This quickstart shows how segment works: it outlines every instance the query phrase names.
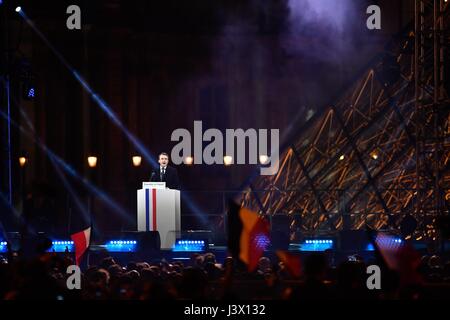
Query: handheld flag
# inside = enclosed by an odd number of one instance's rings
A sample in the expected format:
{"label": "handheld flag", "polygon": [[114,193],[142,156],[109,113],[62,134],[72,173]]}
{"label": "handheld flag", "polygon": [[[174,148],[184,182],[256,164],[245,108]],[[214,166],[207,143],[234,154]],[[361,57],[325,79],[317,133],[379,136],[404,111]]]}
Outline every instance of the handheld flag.
{"label": "handheld flag", "polygon": [[286,267],[288,271],[293,277],[297,278],[301,277],[302,273],[302,267],[300,257],[287,252],[282,250],[277,250],[276,253],[280,261],[283,262]]}
{"label": "handheld flag", "polygon": [[82,257],[89,246],[90,242],[91,226],[86,229],[78,232],[71,235],[71,239],[74,241],[75,248],[76,264],[79,266]]}
{"label": "handheld flag", "polygon": [[257,267],[259,259],[270,242],[269,237],[270,227],[268,222],[255,212],[240,206],[230,199],[228,210],[228,248],[230,252],[234,257],[239,259],[246,264],[249,272],[253,271]]}

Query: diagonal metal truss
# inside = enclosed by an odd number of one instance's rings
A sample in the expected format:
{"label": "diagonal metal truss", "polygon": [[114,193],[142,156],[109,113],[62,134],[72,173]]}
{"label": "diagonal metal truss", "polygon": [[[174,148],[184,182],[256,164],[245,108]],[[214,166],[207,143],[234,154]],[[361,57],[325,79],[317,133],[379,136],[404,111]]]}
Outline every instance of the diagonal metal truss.
{"label": "diagonal metal truss", "polygon": [[334,231],[344,229],[358,229],[367,224],[376,229],[397,227],[406,213],[414,216],[418,222],[416,237],[436,238],[434,223],[436,217],[449,211],[447,198],[450,192],[449,96],[444,87],[444,73],[445,51],[449,44],[448,23],[449,12],[448,3],[441,0],[417,1],[415,28],[408,31],[402,40],[391,46],[389,54],[383,56],[356,81],[339,100],[319,111],[319,115],[308,120],[301,131],[287,146],[280,157],[280,168],[276,176],[255,176],[247,192],[242,193],[242,204],[268,215],[288,214],[297,217],[292,224],[306,232]]}

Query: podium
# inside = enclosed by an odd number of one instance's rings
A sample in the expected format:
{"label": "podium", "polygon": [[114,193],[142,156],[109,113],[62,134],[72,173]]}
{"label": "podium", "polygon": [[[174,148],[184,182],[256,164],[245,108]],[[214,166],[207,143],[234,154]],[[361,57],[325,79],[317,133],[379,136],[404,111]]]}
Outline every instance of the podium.
{"label": "podium", "polygon": [[180,221],[180,190],[166,189],[164,182],[143,182],[143,188],[137,190],[137,231],[159,231],[161,242],[161,249],[171,249],[181,228]]}

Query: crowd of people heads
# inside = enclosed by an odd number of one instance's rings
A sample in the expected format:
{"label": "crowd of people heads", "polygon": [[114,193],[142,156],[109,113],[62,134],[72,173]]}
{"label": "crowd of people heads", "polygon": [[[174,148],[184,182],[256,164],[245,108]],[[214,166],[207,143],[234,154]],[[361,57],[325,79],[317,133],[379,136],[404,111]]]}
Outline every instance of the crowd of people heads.
{"label": "crowd of people heads", "polygon": [[301,265],[302,272],[300,277],[294,277],[284,263],[275,257],[262,256],[259,260],[257,268],[254,272],[248,272],[245,265],[230,256],[219,262],[212,252],[203,254],[193,254],[188,261],[167,261],[163,259],[156,262],[130,261],[125,264],[121,264],[110,256],[104,258],[94,265],[90,265],[81,272],[80,290],[69,290],[67,284],[70,273],[66,272],[68,267],[74,264],[73,257],[69,254],[43,253],[32,259],[22,259],[18,257],[0,258],[0,297],[4,300],[27,299],[74,300],[169,300],[173,299],[192,300],[255,299],[283,299],[287,300],[316,299],[425,299],[429,297],[450,297],[450,262],[437,255],[424,255],[416,268],[421,280],[414,283],[403,284],[400,275],[392,270],[383,270],[382,290],[368,290],[366,266],[377,262],[372,260],[365,261],[360,255],[353,255],[334,266],[330,261],[331,252],[319,253],[312,253],[302,258]]}

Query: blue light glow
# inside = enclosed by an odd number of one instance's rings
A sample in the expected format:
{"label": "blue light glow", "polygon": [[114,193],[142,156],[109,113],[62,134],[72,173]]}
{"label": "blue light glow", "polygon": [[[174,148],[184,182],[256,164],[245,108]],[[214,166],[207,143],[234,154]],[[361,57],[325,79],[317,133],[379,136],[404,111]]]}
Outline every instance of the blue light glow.
{"label": "blue light glow", "polygon": [[133,240],[113,240],[111,241],[110,241],[105,245],[108,251],[113,252],[135,252],[137,249],[137,241]]}
{"label": "blue light glow", "polygon": [[34,98],[35,96],[35,90],[34,88],[30,88],[27,93],[27,97],[30,98]]}
{"label": "blue light glow", "polygon": [[311,240],[306,240],[302,243],[300,247],[300,251],[323,251],[328,249],[332,249],[334,244],[333,240],[325,239],[313,239]]}
{"label": "blue light glow", "polygon": [[206,250],[206,241],[202,240],[177,240],[175,244],[173,245],[172,250],[174,252],[201,252]]}
{"label": "blue light glow", "polygon": [[52,241],[52,247],[46,251],[49,252],[66,252],[66,251],[70,252],[74,252],[74,242],[72,241],[65,241],[55,240],[57,241]]}
{"label": "blue light glow", "polygon": [[260,234],[256,236],[254,240],[257,248],[264,250],[267,248],[270,243],[270,239],[264,234]]}
{"label": "blue light glow", "polygon": [[7,251],[7,242],[2,242],[4,241],[0,242],[0,253],[6,253]]}

